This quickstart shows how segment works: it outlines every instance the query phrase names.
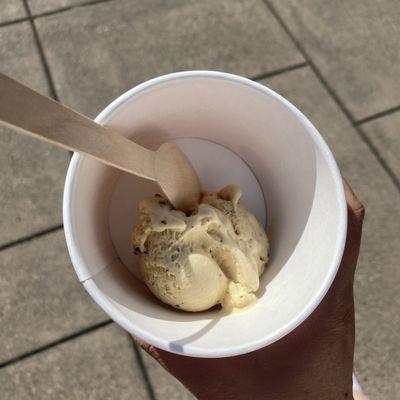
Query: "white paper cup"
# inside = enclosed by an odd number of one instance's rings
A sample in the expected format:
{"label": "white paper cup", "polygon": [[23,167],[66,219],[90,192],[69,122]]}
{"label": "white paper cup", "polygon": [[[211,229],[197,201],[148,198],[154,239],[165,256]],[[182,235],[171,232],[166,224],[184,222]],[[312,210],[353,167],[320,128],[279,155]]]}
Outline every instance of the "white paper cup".
{"label": "white paper cup", "polygon": [[[88,158],[74,154],[67,175],[64,196],[64,226],[69,252],[78,277],[92,297],[111,318],[132,334],[155,346],[171,352],[198,357],[222,357],[243,354],[273,343],[301,324],[319,304],[333,281],[342,257],[346,237],[347,211],[341,177],[335,161],[324,140],[306,117],[289,102],[268,88],[239,76],[212,71],[191,71],[166,75],[146,82],[128,91],[113,102],[95,120],[106,125],[152,149],[169,140],[188,137],[205,139],[225,146],[245,161],[257,178],[267,205],[267,231],[271,244],[270,261],[261,279],[258,303],[248,311],[226,316],[216,310],[199,313],[185,313],[162,304],[148,290],[142,281],[129,271],[135,264],[130,246],[130,232],[138,201],[156,190],[154,184],[139,178],[129,176]],[[213,160],[208,158],[207,163],[212,166]]]}

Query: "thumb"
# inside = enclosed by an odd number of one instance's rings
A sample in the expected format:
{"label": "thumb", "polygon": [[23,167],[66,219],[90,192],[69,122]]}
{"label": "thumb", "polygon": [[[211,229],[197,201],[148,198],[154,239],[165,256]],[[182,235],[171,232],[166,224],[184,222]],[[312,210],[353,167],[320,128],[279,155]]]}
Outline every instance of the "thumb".
{"label": "thumb", "polygon": [[346,243],[340,268],[338,275],[343,274],[349,278],[352,284],[353,280],[360,248],[362,228],[365,211],[364,207],[360,201],[356,196],[347,181],[343,179],[344,188],[348,211],[348,222]]}

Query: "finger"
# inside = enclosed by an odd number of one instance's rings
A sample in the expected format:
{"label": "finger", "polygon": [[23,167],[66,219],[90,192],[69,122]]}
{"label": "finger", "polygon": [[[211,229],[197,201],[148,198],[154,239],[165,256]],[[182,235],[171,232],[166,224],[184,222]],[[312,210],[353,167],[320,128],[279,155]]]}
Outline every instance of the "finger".
{"label": "finger", "polygon": [[169,371],[163,359],[160,357],[159,350],[155,347],[149,344],[134,336],[132,336],[134,342],[138,345],[152,357],[162,366],[168,371]]}
{"label": "finger", "polygon": [[344,188],[346,201],[348,205],[348,207],[351,211],[354,216],[360,221],[362,221],[364,217],[365,211],[363,204],[360,201],[355,194],[347,181],[344,177],[342,177],[343,181]]}
{"label": "finger", "polygon": [[138,338],[132,335],[132,338],[134,342],[138,345],[144,350],[147,352],[149,352],[150,351],[152,346],[146,342],[145,342]]}

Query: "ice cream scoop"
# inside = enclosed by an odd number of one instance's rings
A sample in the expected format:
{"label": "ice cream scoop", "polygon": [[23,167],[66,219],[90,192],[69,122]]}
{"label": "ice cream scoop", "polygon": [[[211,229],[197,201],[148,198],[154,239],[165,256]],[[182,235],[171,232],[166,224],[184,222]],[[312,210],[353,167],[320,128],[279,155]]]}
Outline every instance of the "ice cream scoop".
{"label": "ice cream scoop", "polygon": [[134,228],[132,240],[136,252],[140,254],[140,272],[145,282],[154,295],[165,303],[180,309],[193,312],[206,310],[217,304],[221,304],[227,311],[248,307],[256,301],[255,293],[259,286],[259,278],[267,263],[269,246],[266,234],[260,224],[244,205],[240,203],[241,191],[238,186],[230,185],[217,192],[203,192],[199,207],[190,214],[174,210],[160,194],[144,200],[139,205],[140,221]]}

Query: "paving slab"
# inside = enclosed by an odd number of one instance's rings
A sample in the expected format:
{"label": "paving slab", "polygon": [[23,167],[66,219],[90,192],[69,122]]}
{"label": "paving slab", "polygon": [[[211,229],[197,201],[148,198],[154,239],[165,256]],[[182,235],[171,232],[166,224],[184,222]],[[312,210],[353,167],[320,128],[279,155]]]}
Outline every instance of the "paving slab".
{"label": "paving slab", "polygon": [[[0,246],[61,223],[62,193],[66,170],[69,160],[68,153],[33,139],[0,127],[0,205]],[[0,28],[0,71],[34,88],[43,94],[49,94],[45,76],[39,59],[29,23],[25,22]]]}
{"label": "paving slab", "polygon": [[253,76],[304,61],[282,29],[261,0],[173,0],[169,1],[157,0],[140,1],[120,0],[84,7],[37,19],[36,23],[61,100],[92,117],[112,100],[123,92],[141,82],[158,75],[181,70],[202,69],[222,70],[248,76]]}
{"label": "paving slab", "polygon": [[78,331],[109,319],[91,299],[77,279],[68,255],[63,231],[59,230],[0,252],[0,364],[20,355],[34,350],[51,342],[61,339]]}
{"label": "paving slab", "polygon": [[[42,67],[30,25],[27,21],[21,23],[0,27],[0,71],[20,81],[44,94],[48,94],[48,87],[44,71]],[[0,0],[2,3],[7,1]]]}
{"label": "paving slab", "polygon": [[368,137],[392,170],[400,180],[400,110],[392,114],[369,122],[362,125],[362,128]]}
{"label": "paving slab", "polygon": [[339,0],[327,1],[303,0],[266,0],[273,5],[325,78],[357,120],[373,114],[400,105],[400,84],[398,67],[400,63],[400,4],[398,0],[367,0],[361,1],[353,0],[344,2]]}
{"label": "paving slab", "polygon": [[113,324],[57,346],[0,370],[0,385],[2,392],[2,398],[10,400],[30,400],[34,399],[47,400],[80,400],[84,399],[97,400],[145,400],[149,399],[143,382],[142,375],[133,351],[131,342],[126,333]]}
{"label": "paving slab", "polygon": [[309,68],[304,68],[263,81],[268,86],[277,91],[295,104],[317,127],[332,149],[344,175],[348,180],[366,208],[366,214],[361,251],[356,277],[355,289],[356,301],[356,344],[355,367],[357,375],[364,389],[371,399],[390,400],[396,398],[400,392],[400,350],[398,344],[400,340],[400,299],[398,295],[400,284],[400,271],[398,264],[400,257],[400,249],[398,241],[400,234],[400,197],[399,192],[363,141],[338,108]]}
{"label": "paving slab", "polygon": [[26,17],[26,11],[23,4],[22,0],[0,0],[0,23],[11,21],[21,18]]}
{"label": "paving slab", "polygon": [[0,169],[2,173],[0,177],[0,201],[1,205],[0,212],[0,246],[62,223],[62,195],[65,176],[69,160],[68,153],[54,148],[50,145],[41,143],[34,139],[23,136],[7,129],[0,128]]}
{"label": "paving slab", "polygon": [[28,0],[28,2],[32,15],[40,14],[47,12],[56,11],[67,7],[71,7],[80,5],[91,2],[91,0],[50,0],[52,1],[46,0]]}
{"label": "paving slab", "polygon": [[197,398],[174,377],[166,371],[163,367],[144,351],[140,350],[143,360],[145,366],[156,398],[158,400],[194,400]]}

